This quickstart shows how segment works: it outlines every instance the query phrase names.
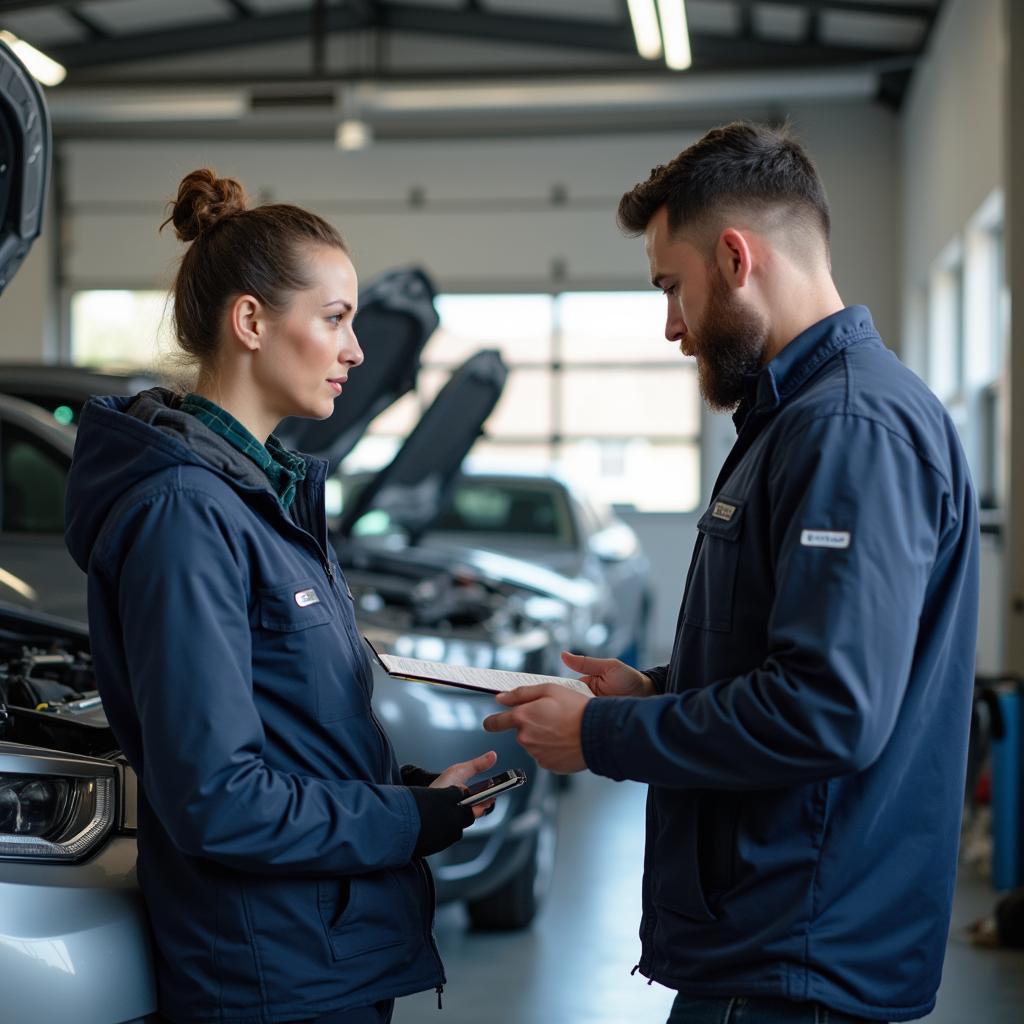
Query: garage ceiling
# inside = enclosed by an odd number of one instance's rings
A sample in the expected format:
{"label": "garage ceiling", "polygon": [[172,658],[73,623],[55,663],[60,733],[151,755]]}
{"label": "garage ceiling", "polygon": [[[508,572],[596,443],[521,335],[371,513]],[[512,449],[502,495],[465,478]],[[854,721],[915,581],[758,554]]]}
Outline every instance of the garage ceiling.
{"label": "garage ceiling", "polygon": [[62,62],[69,70],[65,84],[49,92],[57,131],[64,134],[142,134],[318,137],[342,116],[362,116],[383,137],[646,129],[723,109],[771,115],[796,100],[872,98],[898,109],[941,6],[941,0],[687,0],[694,67],[679,73],[637,56],[626,0],[55,0],[0,0],[0,28],[8,29]]}

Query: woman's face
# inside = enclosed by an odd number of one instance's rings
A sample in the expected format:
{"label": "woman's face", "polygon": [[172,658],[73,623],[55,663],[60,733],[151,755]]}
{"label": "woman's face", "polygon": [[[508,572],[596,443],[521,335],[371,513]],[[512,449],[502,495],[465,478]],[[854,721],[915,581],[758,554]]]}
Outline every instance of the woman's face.
{"label": "woman's face", "polygon": [[331,415],[335,399],[340,395],[350,370],[363,362],[364,357],[353,329],[358,297],[358,280],[352,262],[345,253],[335,248],[323,246],[311,250],[307,271],[313,285],[308,289],[295,293],[288,309],[278,316],[270,318],[257,369],[259,381],[271,411],[279,417],[296,416],[323,419]]}

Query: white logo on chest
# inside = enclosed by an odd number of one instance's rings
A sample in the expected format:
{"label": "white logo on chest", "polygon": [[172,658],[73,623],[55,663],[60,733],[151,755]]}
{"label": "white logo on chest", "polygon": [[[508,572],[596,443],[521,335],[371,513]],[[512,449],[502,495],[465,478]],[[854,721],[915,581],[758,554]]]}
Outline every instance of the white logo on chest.
{"label": "white logo on chest", "polygon": [[304,590],[294,593],[294,600],[299,607],[306,607],[320,602],[320,599],[313,588]]}

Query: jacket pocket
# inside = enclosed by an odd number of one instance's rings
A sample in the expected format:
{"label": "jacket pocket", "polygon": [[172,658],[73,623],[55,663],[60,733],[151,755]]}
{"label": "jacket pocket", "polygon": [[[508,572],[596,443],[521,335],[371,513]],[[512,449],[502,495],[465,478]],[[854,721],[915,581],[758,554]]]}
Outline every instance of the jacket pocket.
{"label": "jacket pocket", "polygon": [[731,498],[718,498],[696,524],[701,536],[701,547],[685,600],[683,619],[686,624],[711,631],[728,632],[732,629],[733,609],[739,560],[740,539],[743,525],[743,503]]}
{"label": "jacket pocket", "polygon": [[382,871],[332,880],[321,880],[318,884],[318,908],[333,959],[339,962],[379,950],[409,943],[413,940],[412,922],[421,920],[422,909],[410,907],[409,886],[403,884],[398,870],[387,869]]}
{"label": "jacket pocket", "polygon": [[707,905],[714,910],[718,906],[724,893],[734,886],[736,878],[736,847],[742,795],[730,792],[710,792],[698,794],[698,819],[697,824],[698,868],[702,892]]}
{"label": "jacket pocket", "polygon": [[367,712],[369,705],[368,696],[359,678],[360,667],[355,664],[325,582],[307,577],[276,586],[258,589],[255,624],[259,634],[259,649],[254,651],[254,662],[265,675],[266,683],[307,707],[319,722],[327,723]]}
{"label": "jacket pocket", "polygon": [[709,906],[702,887],[701,868],[700,796],[699,792],[657,788],[652,790],[658,824],[652,863],[650,894],[654,904],[687,918],[700,922],[710,922],[718,919]]}
{"label": "jacket pocket", "polygon": [[298,632],[314,627],[328,624],[331,619],[330,607],[321,598],[320,591],[326,588],[313,580],[307,578],[268,588],[261,588],[258,592],[258,613],[259,625],[264,629],[284,633]]}

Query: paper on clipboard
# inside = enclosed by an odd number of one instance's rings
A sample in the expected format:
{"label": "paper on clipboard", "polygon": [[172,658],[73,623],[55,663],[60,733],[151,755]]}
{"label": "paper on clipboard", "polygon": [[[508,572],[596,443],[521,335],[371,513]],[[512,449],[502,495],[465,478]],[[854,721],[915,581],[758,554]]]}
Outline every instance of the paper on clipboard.
{"label": "paper on clipboard", "polygon": [[588,695],[592,693],[589,687],[579,679],[454,665],[447,663],[400,657],[379,652],[368,638],[363,638],[377,660],[389,675],[406,680],[446,685],[487,693],[501,693],[523,686],[551,683]]}

